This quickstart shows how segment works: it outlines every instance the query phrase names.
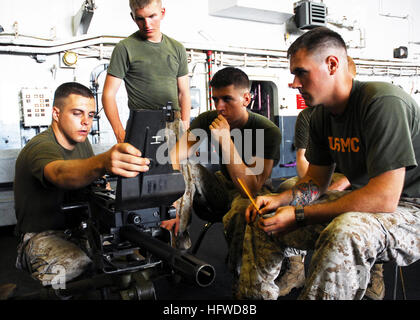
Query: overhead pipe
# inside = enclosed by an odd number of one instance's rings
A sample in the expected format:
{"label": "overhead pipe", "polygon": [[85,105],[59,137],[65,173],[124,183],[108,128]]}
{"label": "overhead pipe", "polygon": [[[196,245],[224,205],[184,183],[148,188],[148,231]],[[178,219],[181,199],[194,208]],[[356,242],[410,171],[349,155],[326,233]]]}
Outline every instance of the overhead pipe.
{"label": "overhead pipe", "polygon": [[[82,49],[87,47],[107,44],[114,45],[118,43],[124,37],[112,36],[79,37],[70,41],[49,41],[45,40],[32,43],[22,42],[20,38],[10,40],[6,43],[3,38],[4,34],[0,34],[0,53],[35,54],[46,54],[44,55],[57,54],[69,50]],[[410,70],[414,68],[416,70],[407,75],[418,75],[418,71],[419,66],[416,62],[389,60],[372,59],[360,58],[356,58],[358,66],[372,67],[382,65],[389,68],[398,68]],[[282,54],[279,50],[278,52],[272,52],[271,61],[277,58],[277,65],[273,65],[272,67],[288,68],[287,58],[283,60]],[[213,60],[217,58],[212,50],[205,49],[203,53],[207,54],[208,74],[209,80],[211,80]],[[251,65],[251,60],[253,65],[257,68],[259,59],[258,56],[264,52],[264,60],[266,60],[267,51],[259,50],[254,53],[256,55],[251,58],[247,55],[247,64]],[[236,55],[225,54],[223,59],[226,65],[232,64],[232,57],[235,59]],[[230,48],[229,52],[243,52],[243,48]],[[203,50],[196,46],[190,46],[186,44],[183,46],[196,50]],[[26,37],[21,35],[19,37]]]}
{"label": "overhead pipe", "polygon": [[106,37],[100,36],[94,38],[56,43],[48,44],[45,43],[41,44],[19,44],[15,43],[13,44],[7,43],[7,44],[0,42],[0,52],[5,53],[35,54],[54,54],[65,51],[80,48],[103,44],[110,44],[114,45],[124,38],[120,37]]}
{"label": "overhead pipe", "polygon": [[95,115],[94,120],[96,124],[96,129],[92,128],[91,132],[92,136],[98,135],[98,139],[100,139],[100,123],[99,121],[100,117],[99,113],[101,112],[103,108],[99,110],[99,93],[98,95],[99,89],[99,76],[105,71],[106,71],[109,65],[108,63],[104,63],[94,68],[90,75],[91,89],[92,93],[94,94],[96,107],[96,111]]}

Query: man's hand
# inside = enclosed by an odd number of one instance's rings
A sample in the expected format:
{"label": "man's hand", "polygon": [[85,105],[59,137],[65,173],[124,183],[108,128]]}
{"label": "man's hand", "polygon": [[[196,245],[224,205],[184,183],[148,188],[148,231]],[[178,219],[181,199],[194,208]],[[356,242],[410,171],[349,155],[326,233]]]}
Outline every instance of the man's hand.
{"label": "man's hand", "polygon": [[125,177],[135,177],[141,172],[145,172],[149,170],[150,159],[140,157],[142,156],[141,152],[136,148],[130,144],[126,143],[115,144],[107,153],[106,151],[105,166],[106,172]]}
{"label": "man's hand", "polygon": [[295,217],[295,208],[292,206],[284,206],[286,207],[281,207],[277,209],[274,216],[265,218],[260,218],[258,221],[258,227],[262,230],[268,234],[273,235],[282,234],[290,232],[298,228],[297,227]]}
{"label": "man's hand", "polygon": [[221,141],[225,141],[224,139],[228,139],[226,141],[230,141],[230,126],[226,119],[221,115],[219,114],[217,118],[215,118],[211,125],[209,127],[214,138],[220,143]]}
{"label": "man's hand", "polygon": [[135,177],[141,172],[145,172],[149,170],[150,159],[141,157],[141,152],[133,146],[127,143],[115,144],[111,149],[106,152],[100,154],[86,159],[62,160],[53,161],[47,164],[44,168],[44,175],[47,180],[56,186],[63,189],[78,189],[86,186],[95,180],[107,173],[116,175],[120,175],[124,177]]}
{"label": "man's hand", "polygon": [[[276,209],[282,205],[282,199],[281,194],[277,195],[273,195],[259,196],[255,199],[255,203],[261,214],[265,214],[276,210]],[[258,213],[254,206],[251,203],[247,209],[246,208],[245,215],[246,221],[247,221],[249,225],[250,223],[254,222]]]}
{"label": "man's hand", "polygon": [[174,234],[177,235],[178,235],[180,219],[178,213],[176,214],[176,218],[168,220],[162,221],[160,226],[170,231],[173,229],[174,229]]}

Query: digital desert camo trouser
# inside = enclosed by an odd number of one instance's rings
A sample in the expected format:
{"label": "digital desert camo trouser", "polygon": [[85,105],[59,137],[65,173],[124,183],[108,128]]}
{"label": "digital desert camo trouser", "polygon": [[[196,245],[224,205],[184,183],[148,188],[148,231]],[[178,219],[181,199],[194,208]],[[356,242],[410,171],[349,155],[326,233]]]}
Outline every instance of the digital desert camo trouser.
{"label": "digital desert camo trouser", "polygon": [[[208,206],[214,213],[223,217],[224,231],[228,246],[228,251],[229,265],[232,272],[236,269],[242,253],[242,246],[245,229],[245,218],[244,213],[251,201],[247,198],[243,198],[234,184],[223,175],[221,171],[211,172],[199,164],[188,164],[183,167],[183,172],[186,185],[186,190],[183,197],[178,203],[178,211],[180,215],[180,233],[182,235],[177,237],[178,247],[183,245],[179,243],[183,240],[182,233],[189,227],[193,207],[194,197],[197,193],[200,195],[204,195],[208,202]],[[267,186],[263,186],[258,195],[266,194],[271,192]],[[199,212],[195,213],[200,216]]]}
{"label": "digital desert camo trouser", "polygon": [[81,244],[79,239],[71,238],[71,235],[63,231],[55,231],[51,230],[38,233],[26,233],[22,238],[17,251],[16,268],[23,270],[28,271],[34,279],[39,280],[44,286],[49,285],[54,285],[60,288],[67,282],[79,276],[91,265],[92,261],[81,248]]}
{"label": "digital desert camo trouser", "polygon": [[[253,225],[246,225],[243,245],[242,264],[236,296],[240,299],[278,299],[278,288],[274,281],[279,274],[283,258],[289,255],[289,249],[314,250],[305,285],[301,292],[299,299],[334,299],[341,300],[362,299],[370,279],[370,270],[375,262],[387,262],[392,260],[402,267],[417,261],[420,257],[420,199],[405,199],[400,200],[397,210],[393,213],[373,213],[350,212],[342,214],[326,224],[311,225],[300,228],[283,236],[270,236]],[[332,201],[342,196],[344,192],[329,192],[317,202]]]}
{"label": "digital desert camo trouser", "polygon": [[[191,220],[193,209],[194,199],[197,194],[202,195],[207,199],[210,209],[216,211],[218,215],[222,212],[225,213],[230,210],[236,212],[244,212],[244,210],[249,204],[249,200],[242,198],[232,181],[228,180],[220,171],[213,173],[200,164],[188,161],[180,165],[180,170],[183,175],[185,183],[185,191],[183,196],[176,201],[175,205],[180,219],[179,232],[177,236],[174,236],[175,242],[174,246],[180,249],[188,249],[191,245],[188,230]],[[168,122],[166,128],[166,139],[169,145],[170,150],[180,138],[184,132],[182,121],[175,120],[174,122]],[[243,228],[241,226],[241,231],[236,233],[241,234],[241,239],[243,239]],[[179,119],[179,112],[174,118]],[[267,194],[268,188],[263,187]]]}

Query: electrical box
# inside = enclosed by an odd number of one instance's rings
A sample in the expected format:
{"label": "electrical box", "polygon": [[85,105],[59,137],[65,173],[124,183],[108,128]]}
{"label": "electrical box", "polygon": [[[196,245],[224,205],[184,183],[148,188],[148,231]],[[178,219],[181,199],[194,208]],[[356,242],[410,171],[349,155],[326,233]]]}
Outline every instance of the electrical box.
{"label": "electrical box", "polygon": [[404,46],[400,46],[399,48],[395,48],[393,52],[393,57],[396,58],[400,59],[404,58],[408,58],[408,48]]}
{"label": "electrical box", "polygon": [[51,89],[45,88],[41,89],[33,88],[22,88],[21,90],[23,123],[25,127],[30,127],[47,126],[51,124],[52,115],[53,99],[53,94]]}
{"label": "electrical box", "polygon": [[294,8],[295,20],[296,26],[300,29],[312,29],[316,27],[322,26],[326,26],[326,21],[327,9],[324,3],[317,3],[310,1],[301,1],[296,3]]}

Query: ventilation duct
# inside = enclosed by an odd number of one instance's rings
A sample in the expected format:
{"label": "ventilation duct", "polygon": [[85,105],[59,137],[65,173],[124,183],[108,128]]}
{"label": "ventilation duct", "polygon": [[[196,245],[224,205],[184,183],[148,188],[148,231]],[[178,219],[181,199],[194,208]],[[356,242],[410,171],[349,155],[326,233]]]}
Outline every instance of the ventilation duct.
{"label": "ventilation duct", "polygon": [[316,27],[322,26],[326,26],[326,19],[327,11],[326,6],[322,3],[315,3],[311,1],[301,1],[296,3],[294,8],[295,20],[296,26],[300,29],[312,29]]}
{"label": "ventilation duct", "polygon": [[293,16],[293,0],[261,0],[257,1],[253,0],[209,0],[209,14],[214,16],[239,19],[270,23],[277,24],[281,24],[285,22]]}

